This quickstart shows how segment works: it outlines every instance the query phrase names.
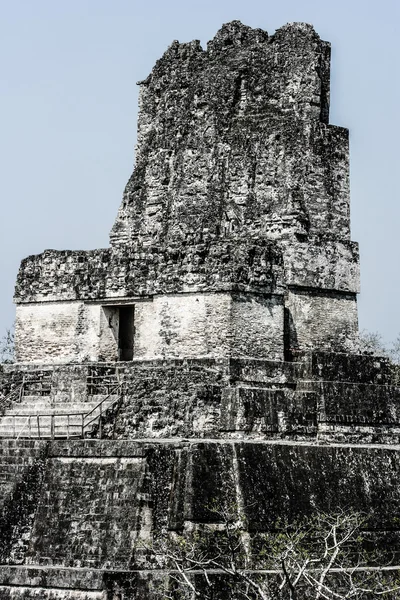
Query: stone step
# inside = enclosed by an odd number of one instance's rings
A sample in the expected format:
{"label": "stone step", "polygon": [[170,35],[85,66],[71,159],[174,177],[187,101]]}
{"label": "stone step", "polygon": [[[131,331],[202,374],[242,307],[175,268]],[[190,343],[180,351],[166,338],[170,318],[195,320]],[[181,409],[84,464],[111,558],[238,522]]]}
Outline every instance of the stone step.
{"label": "stone step", "polygon": [[[78,415],[69,417],[61,415],[55,415],[54,417],[50,416],[41,416],[38,421],[37,416],[22,417],[14,419],[13,417],[3,417],[0,422],[0,428],[13,428],[20,429],[30,423],[31,426],[35,425],[39,422],[40,426],[49,426],[53,422],[57,427],[62,425],[66,427],[68,423],[71,425],[81,425],[83,419]],[[93,418],[97,419],[99,415],[93,415]]]}
{"label": "stone step", "polygon": [[[29,429],[37,428],[37,419],[35,418],[30,420],[18,420],[14,425],[14,421],[9,421],[4,423],[0,423],[0,433],[5,430],[15,430],[16,432],[20,431],[24,429]],[[54,426],[57,428],[64,427],[62,428],[67,428],[68,422],[67,420],[55,419],[54,422]],[[39,422],[40,428],[51,428],[51,419],[43,418]],[[69,422],[69,427],[82,427],[82,419],[73,419],[71,418]]]}
{"label": "stone step", "polygon": [[97,404],[101,401],[104,396],[100,396],[99,399],[95,398],[85,401],[79,399],[67,401],[58,401],[54,398],[39,398],[29,399],[25,397],[19,402],[13,402],[13,405],[17,407],[18,406],[32,406],[43,405],[45,406],[54,405],[62,407],[62,406],[87,405],[93,405]]}
{"label": "stone step", "polygon": [[21,400],[23,402],[32,402],[39,401],[41,402],[50,401],[50,396],[45,396],[37,394],[33,395],[29,394],[26,394],[22,395]]}
{"label": "stone step", "polygon": [[90,408],[86,410],[81,407],[77,407],[65,410],[60,410],[53,408],[47,407],[43,407],[38,410],[24,409],[20,411],[16,411],[12,410],[6,411],[2,417],[0,417],[0,423],[1,420],[9,417],[24,418],[28,417],[29,415],[33,416],[42,415],[50,416],[51,415],[64,415],[64,416],[76,414],[88,414],[91,410]]}
{"label": "stone step", "polygon": [[28,459],[16,461],[15,459],[10,458],[7,463],[1,462],[0,463],[0,478],[4,478],[5,475],[9,473],[14,473],[17,466],[18,467],[24,467],[29,465],[33,463],[33,461]]}
{"label": "stone step", "polygon": [[[93,410],[99,405],[99,401],[90,401],[85,402],[41,403],[15,403],[5,411],[4,415],[13,414],[13,415],[22,414],[55,413],[53,414],[83,413],[87,413]],[[106,409],[115,400],[111,398],[103,403],[103,409]]]}
{"label": "stone step", "polygon": [[[15,600],[26,597],[30,599],[35,598],[39,600],[62,600],[66,598],[70,600],[105,600],[107,594],[104,590],[104,575],[102,570],[98,569],[93,570],[58,566],[46,566],[34,564],[16,566],[12,565],[0,565],[0,584],[2,588],[3,598]],[[4,592],[7,588],[11,589],[9,595]],[[45,583],[45,588],[39,587]]]}
{"label": "stone step", "polygon": [[25,410],[28,409],[32,412],[37,412],[37,410],[48,410],[57,405],[53,402],[49,400],[45,401],[37,402],[32,402],[14,403],[5,410],[9,412],[17,413],[21,410]]}
{"label": "stone step", "polygon": [[[0,431],[0,438],[26,438],[30,439],[34,438],[41,439],[46,438],[51,439],[53,435],[51,428],[42,428],[41,426],[40,431],[36,428],[28,429],[21,429],[20,431],[11,429],[5,429]],[[65,428],[55,428],[54,435],[57,437],[61,437],[65,438],[72,437],[81,437],[82,433],[81,427],[75,426],[71,426],[69,429]]]}
{"label": "stone step", "polygon": [[[33,449],[23,448],[25,449],[18,449],[18,451],[8,450],[10,451],[0,452],[0,464],[3,464],[11,462],[15,464],[26,464],[37,458],[40,453],[40,449]],[[1,444],[2,442],[8,440],[1,440]],[[26,452],[24,454],[23,450]]]}
{"label": "stone step", "polygon": [[[82,420],[86,415],[89,422],[84,429],[89,432],[97,423],[101,412],[105,412],[113,403],[117,397],[116,394],[106,399],[104,394],[97,399],[85,402],[65,402],[56,404],[49,399],[38,397],[28,401],[25,397],[22,402],[14,402],[0,418],[0,438],[24,437],[29,438],[50,438],[54,435],[58,437],[82,436]],[[104,400],[102,407],[98,406],[102,398]]]}
{"label": "stone step", "polygon": [[[16,435],[23,430],[29,430],[33,431],[38,429],[38,421],[35,415],[30,418],[18,418],[14,420],[12,417],[4,417],[0,422],[0,436],[5,432],[15,432]],[[56,415],[54,419],[50,416],[48,417],[42,416],[39,421],[40,430],[51,429],[51,428],[53,422],[55,430],[71,428],[82,428],[82,418],[78,416],[72,417],[65,417],[62,415]],[[92,426],[97,422],[99,415],[93,415],[94,420]]]}
{"label": "stone step", "polygon": [[41,414],[63,414],[82,413],[86,414],[95,408],[98,405],[95,403],[89,403],[85,404],[74,404],[69,406],[65,405],[51,406],[52,405],[14,406],[11,408],[6,410],[2,418],[9,415],[18,415]]}
{"label": "stone step", "polygon": [[[10,417],[1,419],[0,424],[0,438],[7,437],[18,437],[20,436],[30,438],[52,436],[52,417],[40,417],[39,428],[35,415],[30,420],[22,418],[15,421]],[[55,435],[60,436],[77,435],[81,435],[82,431],[82,419],[78,416],[74,418],[71,416],[68,423],[68,418],[61,415],[56,415],[53,425]],[[93,420],[89,425],[85,426],[85,431],[90,431],[98,422],[98,416],[94,415]]]}
{"label": "stone step", "polygon": [[[38,429],[36,424],[30,426],[15,428],[15,436],[17,436],[23,432],[27,432],[25,437],[31,437],[28,432],[31,431],[32,433],[32,437],[36,437],[36,435],[33,435],[35,432],[38,433]],[[0,426],[0,437],[4,435],[9,436],[14,434],[14,428],[6,426]],[[55,432],[62,431],[67,432],[68,428],[64,425],[58,425],[54,426]],[[73,431],[81,430],[81,424],[70,424],[69,429],[70,431],[75,430]],[[51,431],[51,425],[40,425],[40,432],[45,431]]]}
{"label": "stone step", "polygon": [[38,451],[44,446],[41,442],[37,440],[11,440],[0,440],[0,454],[5,453],[29,453],[33,451]]}

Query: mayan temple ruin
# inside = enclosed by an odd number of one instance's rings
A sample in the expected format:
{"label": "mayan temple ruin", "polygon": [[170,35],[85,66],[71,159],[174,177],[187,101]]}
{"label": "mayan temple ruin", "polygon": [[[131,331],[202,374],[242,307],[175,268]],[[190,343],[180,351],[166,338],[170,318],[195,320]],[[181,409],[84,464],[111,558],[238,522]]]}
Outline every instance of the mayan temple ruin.
{"label": "mayan temple ruin", "polygon": [[[110,235],[110,247],[88,251],[48,251],[23,259],[16,282],[16,362],[0,371],[0,599],[157,600],[161,598],[236,599],[223,574],[214,573],[213,596],[174,591],[177,580],[149,547],[168,534],[173,539],[194,531],[219,531],[224,524],[219,508],[229,506],[242,515],[244,543],[253,572],[265,568],[257,554],[257,535],[320,513],[362,512],[362,532],[370,547],[390,550],[390,566],[400,564],[400,392],[398,374],[390,361],[358,352],[357,294],[359,290],[359,245],[350,238],[349,142],[347,129],[329,124],[330,44],[321,40],[311,25],[296,23],[283,26],[272,35],[234,21],[223,26],[204,50],[198,41],[172,44],[140,86],[140,105],[135,165]],[[202,573],[197,573],[199,587],[209,585]]]}

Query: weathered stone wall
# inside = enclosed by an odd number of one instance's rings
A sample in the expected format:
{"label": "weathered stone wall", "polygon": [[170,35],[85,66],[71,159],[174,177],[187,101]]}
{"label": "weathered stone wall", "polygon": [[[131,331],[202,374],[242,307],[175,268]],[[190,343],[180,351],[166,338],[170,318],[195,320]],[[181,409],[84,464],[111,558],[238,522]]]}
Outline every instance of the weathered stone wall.
{"label": "weathered stone wall", "polygon": [[310,350],[314,349],[325,350],[340,348],[344,351],[356,351],[358,339],[358,318],[356,298],[355,294],[349,294],[334,292],[328,292],[316,290],[305,290],[301,289],[290,289],[286,304],[288,312],[289,348],[297,350]]}
{"label": "weathered stone wall", "polygon": [[153,302],[136,303],[135,308],[135,331],[134,356],[138,358],[153,358],[158,356],[168,358],[185,356],[189,357],[242,355],[258,357],[283,358],[283,296],[268,296],[245,294],[203,294],[160,295],[153,298]]}
{"label": "weathered stone wall", "polygon": [[103,582],[103,574],[94,570],[59,568],[49,567],[51,568],[27,565],[16,566],[12,565],[0,565],[0,599],[19,598],[55,598],[73,598],[78,600],[95,599],[104,599],[104,595],[100,590],[104,589]]}
{"label": "weathered stone wall", "polygon": [[[283,297],[247,294],[215,293],[158,295],[152,298],[134,303],[133,342],[135,359],[150,359],[158,357],[190,357],[236,355],[277,358],[283,358]],[[25,304],[18,305],[16,316],[16,357],[19,362],[48,363],[98,361],[115,361],[119,359],[118,346],[119,318],[118,306],[77,302]]]}
{"label": "weathered stone wall", "polygon": [[208,355],[213,356],[230,355],[231,315],[231,294],[205,294],[164,295],[155,297],[152,303],[137,304],[135,311],[135,345],[134,354],[139,358],[168,357],[179,357],[184,355],[191,357]]}
{"label": "weathered stone wall", "polygon": [[200,236],[192,235],[183,243],[172,242],[166,247],[152,247],[150,251],[142,248],[128,248],[123,252],[104,250],[82,252],[46,250],[43,254],[26,258],[22,262],[16,283],[15,298],[17,303],[82,299],[91,300],[119,298],[192,291],[219,291],[233,289],[252,289],[269,293],[282,286],[283,260],[281,250],[273,242],[262,240],[256,243],[245,241],[204,239]]}
{"label": "weathered stone wall", "polygon": [[104,416],[102,435],[113,439],[192,437],[243,439],[319,439],[360,443],[376,443],[397,444],[400,440],[400,391],[398,377],[387,360],[369,356],[326,353],[303,353],[293,351],[296,362],[289,362],[244,358],[216,358],[135,360],[131,362],[57,366],[41,365],[40,369],[11,366],[2,374],[0,392],[6,394],[25,380],[24,393],[28,398],[38,393],[38,380],[43,381],[53,407],[62,409],[66,402],[98,401],[122,383],[121,400]]}
{"label": "weathered stone wall", "polygon": [[361,511],[368,516],[365,531],[391,534],[394,554],[400,550],[397,508],[400,501],[397,474],[400,465],[398,449],[378,446],[360,447],[342,444],[327,446],[301,444],[234,442],[185,442],[167,443],[131,442],[120,441],[53,442],[49,447],[42,484],[35,497],[38,504],[32,531],[27,542],[26,561],[37,564],[77,567],[134,568],[143,561],[142,542],[166,529],[181,530],[189,524],[218,523],[220,518],[210,507],[215,506],[241,506],[245,510],[249,533],[258,533],[275,527],[279,520],[292,522],[318,511],[336,512],[341,509]]}
{"label": "weathered stone wall", "polygon": [[233,295],[231,312],[232,316],[232,339],[230,352],[231,356],[246,356],[250,358],[267,358],[271,360],[283,358],[284,344],[283,330],[284,326],[284,305],[282,296],[272,296],[268,297],[259,295],[242,293]]}
{"label": "weathered stone wall", "polygon": [[0,564],[21,564],[24,560],[30,535],[33,525],[35,511],[41,488],[45,467],[47,448],[45,442],[38,440],[28,441],[24,440],[19,443],[12,440],[2,440],[0,446],[1,474],[0,499]]}
{"label": "weathered stone wall", "polygon": [[[320,361],[313,365],[314,355],[304,362],[288,363],[252,359],[206,360],[146,361],[126,364],[120,376],[124,384],[124,392],[120,402],[104,419],[102,433],[105,437],[122,439],[192,437],[243,439],[319,439],[356,442],[397,444],[400,439],[400,390],[390,378],[384,362],[367,356],[352,357],[353,379],[349,370],[343,380],[331,373],[329,379],[324,377],[324,363],[330,355],[334,362],[335,354],[320,354]],[[342,370],[347,358],[343,353],[342,362],[335,360],[338,371]]]}
{"label": "weathered stone wall", "polygon": [[16,311],[15,338],[16,342],[15,346],[16,359],[21,362],[49,363],[70,362],[88,360],[97,360],[99,353],[99,330],[100,307],[79,302],[53,302],[49,303],[19,304]]}
{"label": "weathered stone wall", "polygon": [[[185,356],[218,356],[234,354],[281,357],[283,353],[283,315],[282,300],[253,296],[243,297],[240,301],[232,299],[231,294],[185,294],[181,295],[156,296],[153,300],[135,303],[134,340],[134,357],[141,358]],[[108,361],[118,360],[118,308],[77,302],[26,304],[17,306],[16,321],[16,357],[19,362],[46,363],[75,362],[103,360]],[[259,328],[264,334],[255,340]]]}
{"label": "weathered stone wall", "polygon": [[184,245],[171,242],[168,247],[135,252],[128,249],[122,254],[106,250],[92,251],[63,251],[47,250],[42,254],[28,257],[22,261],[16,284],[15,299],[17,303],[107,299],[146,296],[165,293],[208,291],[220,291],[232,289],[267,293],[283,291],[288,285],[294,286],[353,292],[359,292],[359,257],[357,244],[353,242],[328,242],[318,239],[307,242],[287,242],[280,244],[263,240],[256,244],[231,238],[223,241],[217,241],[200,239],[197,244],[189,243]]}
{"label": "weathered stone wall", "polygon": [[[55,564],[67,566],[106,567],[120,568],[129,566],[132,556],[132,549],[137,538],[140,527],[146,528],[146,514],[141,515],[141,495],[145,493],[144,476],[144,459],[140,456],[118,458],[114,456],[106,458],[100,456],[71,458],[53,458],[48,461],[43,493],[32,534],[32,549],[27,561],[36,564]],[[147,534],[152,522],[147,522]]]}
{"label": "weathered stone wall", "polygon": [[297,242],[293,240],[287,240],[281,243],[283,249],[284,271],[284,280],[287,286],[311,289],[333,290],[344,292],[358,293],[360,290],[359,257],[358,244],[354,242],[337,241],[331,242],[317,237],[306,242]]}
{"label": "weathered stone wall", "polygon": [[135,170],[126,188],[122,205],[111,235],[112,244],[123,246],[140,237],[145,244],[151,245],[157,240],[182,238],[189,232],[204,231],[223,236],[233,232],[235,236],[278,237],[288,234],[306,235],[317,232],[345,239],[349,238],[348,137],[346,130],[327,125],[329,112],[329,44],[322,42],[311,26],[297,23],[285,26],[270,37],[264,32],[234,22],[224,26],[204,51],[197,42],[186,44],[173,43],[141,86],[138,144]]}

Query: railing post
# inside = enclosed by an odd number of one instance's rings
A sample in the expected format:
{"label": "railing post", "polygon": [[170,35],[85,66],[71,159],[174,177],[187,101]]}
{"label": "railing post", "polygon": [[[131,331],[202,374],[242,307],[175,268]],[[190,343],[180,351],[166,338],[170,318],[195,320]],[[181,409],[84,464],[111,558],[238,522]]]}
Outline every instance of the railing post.
{"label": "railing post", "polygon": [[81,417],[81,434],[83,440],[84,438],[84,415],[82,412]]}
{"label": "railing post", "polygon": [[19,397],[19,403],[21,403],[24,391],[24,386],[25,378],[23,375],[22,383],[20,388]]}
{"label": "railing post", "polygon": [[55,420],[55,416],[53,413],[51,416],[51,439],[54,439],[55,435],[55,423],[54,418]]}
{"label": "railing post", "polygon": [[29,428],[29,439],[33,438],[32,437],[31,421],[31,415],[29,415],[29,420],[28,424]]}
{"label": "railing post", "polygon": [[99,423],[99,438],[102,439],[102,408],[103,404],[101,402],[100,406]]}
{"label": "railing post", "polygon": [[67,418],[67,439],[69,439],[69,430],[70,420],[70,416],[68,413]]}
{"label": "railing post", "polygon": [[37,418],[37,424],[38,434],[38,438],[41,439],[40,432],[40,416],[38,413]]}

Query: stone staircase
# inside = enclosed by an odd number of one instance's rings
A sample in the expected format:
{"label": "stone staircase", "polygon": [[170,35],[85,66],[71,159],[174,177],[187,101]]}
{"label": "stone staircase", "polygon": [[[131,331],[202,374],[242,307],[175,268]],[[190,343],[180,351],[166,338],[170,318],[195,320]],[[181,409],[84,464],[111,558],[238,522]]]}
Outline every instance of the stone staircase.
{"label": "stone staircase", "polygon": [[52,438],[64,438],[83,437],[91,431],[98,422],[100,417],[118,398],[118,394],[106,395],[87,401],[63,403],[57,404],[49,397],[36,396],[24,397],[22,402],[13,402],[0,419],[0,438],[37,438],[41,439]]}
{"label": "stone staircase", "polygon": [[108,410],[118,399],[121,393],[121,386],[119,382],[119,375],[114,365],[98,365],[89,368],[84,376],[78,393],[71,389],[65,395],[65,387],[59,387],[57,376],[52,369],[41,369],[25,372],[22,379],[7,395],[0,399],[0,438],[28,438],[35,439],[74,438],[82,438],[86,436],[100,423],[102,414]]}

